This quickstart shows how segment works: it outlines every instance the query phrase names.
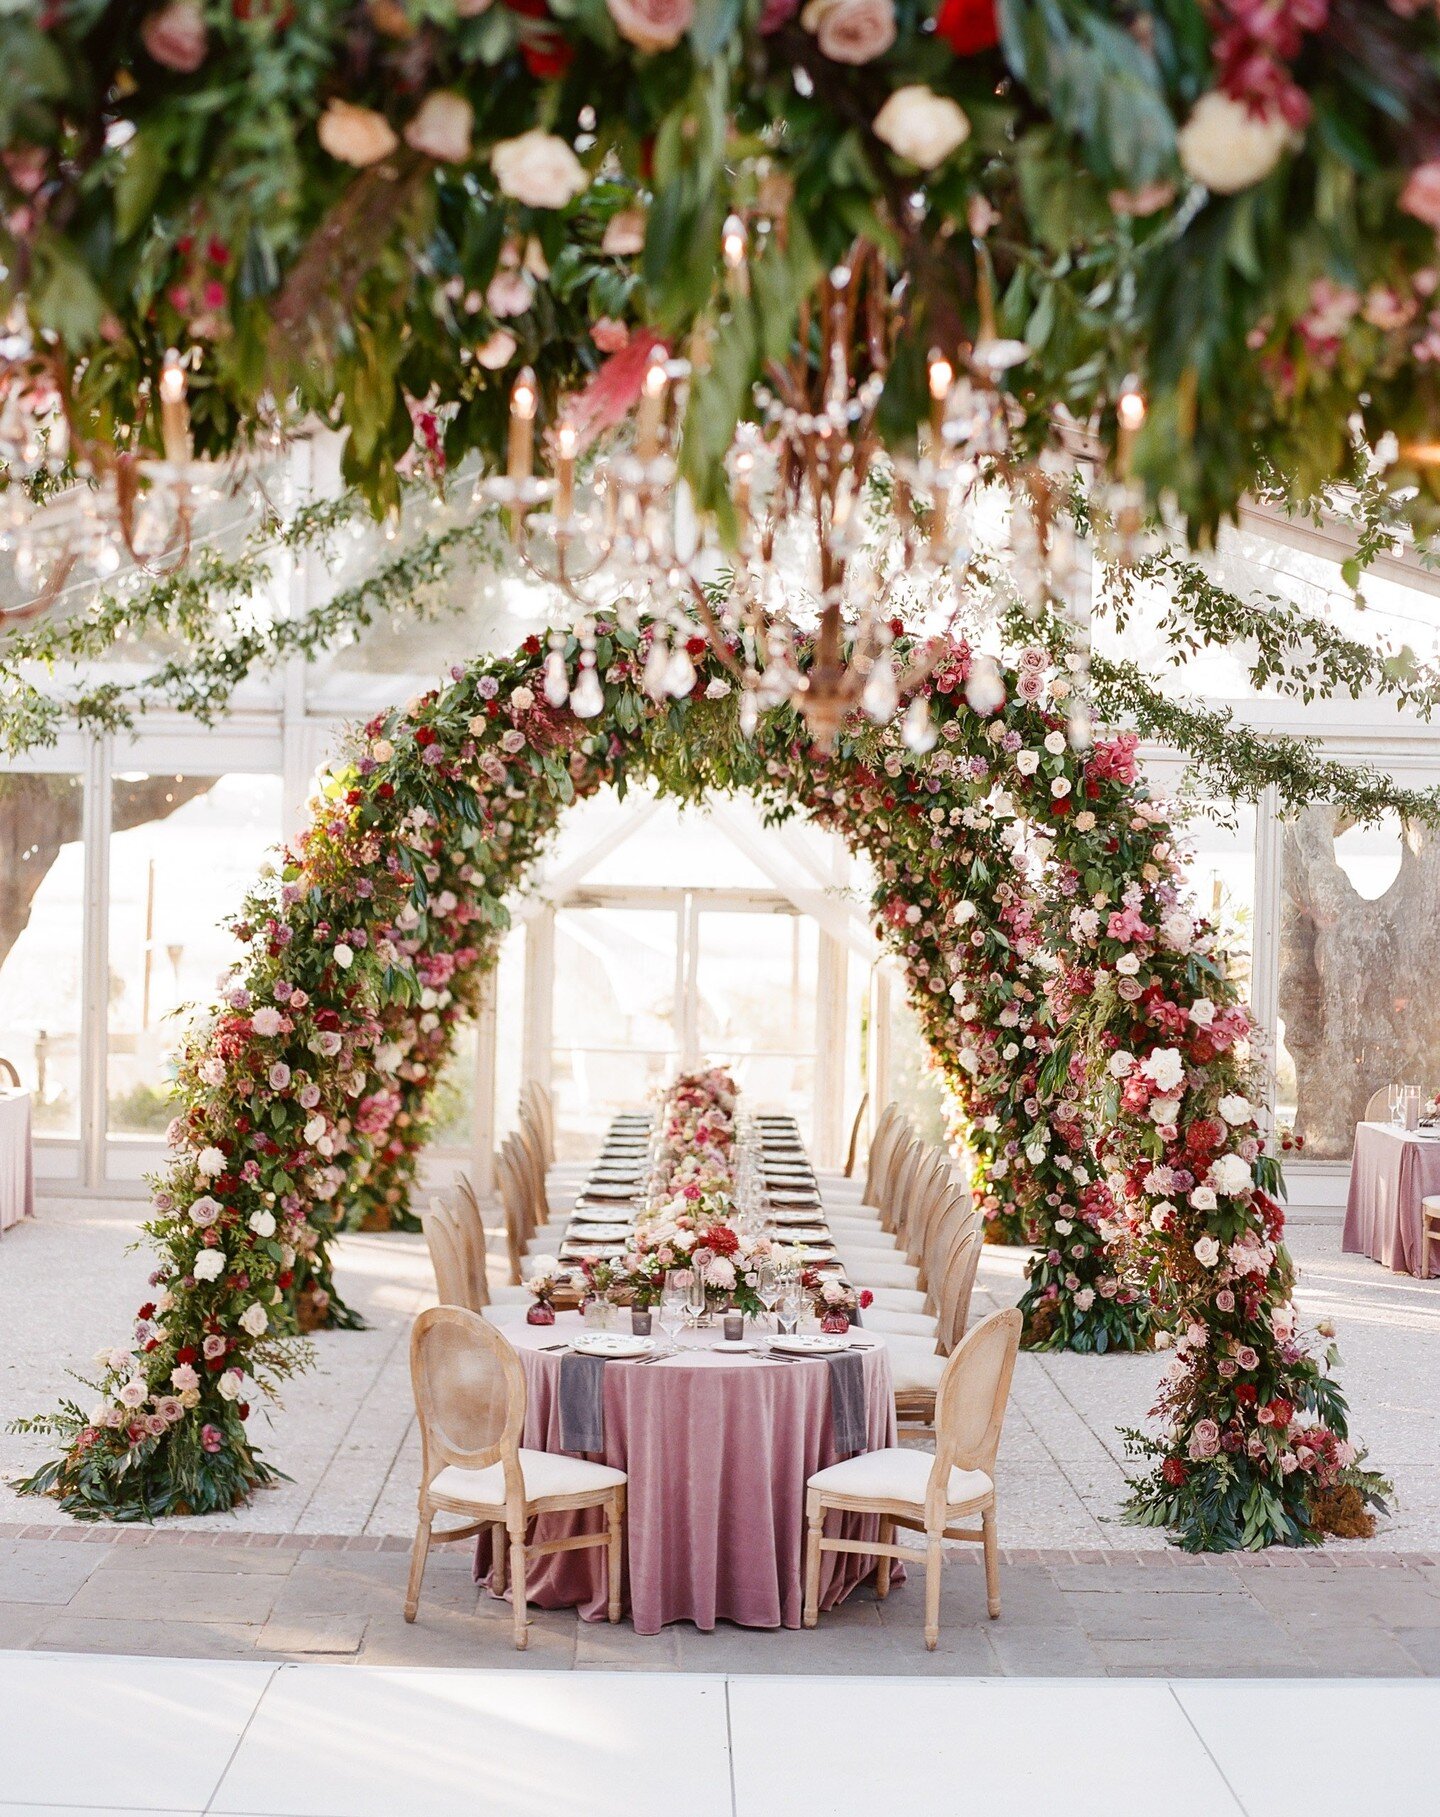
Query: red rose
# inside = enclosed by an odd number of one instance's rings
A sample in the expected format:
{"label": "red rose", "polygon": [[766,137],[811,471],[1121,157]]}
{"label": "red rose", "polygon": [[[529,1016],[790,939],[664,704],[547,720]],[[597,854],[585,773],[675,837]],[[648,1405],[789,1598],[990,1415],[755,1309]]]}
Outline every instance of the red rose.
{"label": "red rose", "polygon": [[388,800],[393,798],[395,791],[392,784],[387,782],[380,784],[377,790],[377,795],[382,799]]}
{"label": "red rose", "polygon": [[277,1284],[282,1290],[288,1290],[293,1284],[295,1278],[293,1270],[284,1270],[277,1275]]}
{"label": "red rose", "polygon": [[1238,1385],[1235,1390],[1235,1397],[1238,1404],[1247,1405],[1255,1404],[1258,1399],[1258,1389],[1254,1383],[1243,1383]]}
{"label": "red rose", "polygon": [[950,46],[957,55],[968,56],[993,48],[999,42],[999,31],[994,0],[942,0],[936,19],[936,31]]}
{"label": "red rose", "polygon": [[195,1346],[181,1346],[177,1351],[176,1356],[177,1364],[182,1365],[195,1363],[199,1353]]}
{"label": "red rose", "polygon": [[[541,641],[538,635],[532,633],[524,640],[522,648],[526,654],[533,657],[539,655],[541,648]],[[506,0],[512,9],[532,17],[544,17],[545,7],[541,4],[533,11],[527,6],[514,5],[511,0]]]}
{"label": "red rose", "polygon": [[437,735],[433,728],[428,726],[422,726],[415,732],[415,742],[423,747],[434,744],[437,739]]}
{"label": "red rose", "polygon": [[156,1308],[154,1302],[147,1302],[138,1309],[137,1318],[144,1320],[148,1320],[154,1316]]}

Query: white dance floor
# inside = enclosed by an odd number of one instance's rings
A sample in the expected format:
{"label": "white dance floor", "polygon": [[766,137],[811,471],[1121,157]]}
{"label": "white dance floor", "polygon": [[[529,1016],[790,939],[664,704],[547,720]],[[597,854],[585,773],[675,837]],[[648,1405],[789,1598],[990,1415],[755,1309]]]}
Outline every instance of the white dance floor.
{"label": "white dance floor", "polygon": [[1169,1817],[1388,1817],[1434,1809],[1433,1740],[1440,1718],[1440,1682],[803,1679],[534,1671],[401,1670],[10,1653],[0,1654],[0,1817],[200,1817],[407,1817],[674,1817],[964,1817],[1031,1817],[1039,1809],[1093,1817],[1132,1807],[1163,1808]]}

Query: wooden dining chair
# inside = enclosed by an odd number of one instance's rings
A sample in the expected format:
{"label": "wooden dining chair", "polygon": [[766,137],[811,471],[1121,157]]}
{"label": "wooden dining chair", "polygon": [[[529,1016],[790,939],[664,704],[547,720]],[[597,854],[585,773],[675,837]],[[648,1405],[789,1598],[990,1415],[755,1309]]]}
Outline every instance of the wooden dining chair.
{"label": "wooden dining chair", "polygon": [[[995,1506],[995,1463],[1022,1327],[1021,1312],[1013,1308],[991,1315],[968,1336],[947,1363],[939,1385],[934,1456],[902,1445],[860,1454],[817,1472],[808,1479],[804,1626],[817,1626],[821,1553],[836,1552],[876,1557],[876,1592],[882,1600],[888,1593],[892,1560],[913,1557],[913,1551],[893,1543],[896,1527],[925,1534],[925,1644],[933,1651],[938,1641],[944,1547],[946,1540],[978,1542],[983,1546],[989,1617],[996,1620],[1001,1610]],[[879,1516],[878,1540],[852,1540],[823,1533],[827,1512]],[[980,1528],[959,1524],[980,1516]]]}
{"label": "wooden dining chair", "polygon": [[[529,1562],[551,1554],[599,1546],[607,1547],[609,1622],[620,1620],[623,1531],[627,1478],[622,1470],[561,1454],[522,1448],[527,1388],[520,1359],[501,1333],[472,1310],[444,1305],[422,1311],[412,1329],[410,1352],[412,1383],[422,1445],[422,1477],[404,1614],[407,1622],[415,1621],[429,1546],[472,1538],[489,1527],[502,1590],[508,1557],[515,1647],[524,1650],[528,1639],[526,1584]],[[539,1543],[527,1540],[531,1521],[538,1515],[594,1508],[605,1510],[605,1528]],[[436,1514],[460,1515],[466,1524],[437,1533],[432,1530]]]}
{"label": "wooden dining chair", "polygon": [[453,1209],[435,1194],[422,1218],[422,1229],[435,1278],[438,1299],[441,1304],[460,1307],[477,1312],[482,1311],[485,1303],[477,1295],[462,1232]]}
{"label": "wooden dining chair", "polygon": [[847,1179],[853,1178],[858,1154],[858,1148],[865,1115],[869,1101],[869,1091],[862,1094],[851,1129],[842,1175]]}
{"label": "wooden dining chair", "polygon": [[1419,1273],[1421,1278],[1430,1278],[1430,1255],[1432,1245],[1440,1243],[1440,1195],[1424,1197],[1421,1202],[1422,1213]]}
{"label": "wooden dining chair", "polygon": [[1390,1120],[1389,1093],[1391,1086],[1387,1085],[1378,1088],[1372,1093],[1367,1103],[1362,1120],[1369,1122],[1382,1122],[1387,1124]]}
{"label": "wooden dining chair", "polygon": [[21,1085],[21,1076],[17,1068],[6,1056],[0,1055],[0,1079],[7,1083],[13,1089],[18,1090]]}

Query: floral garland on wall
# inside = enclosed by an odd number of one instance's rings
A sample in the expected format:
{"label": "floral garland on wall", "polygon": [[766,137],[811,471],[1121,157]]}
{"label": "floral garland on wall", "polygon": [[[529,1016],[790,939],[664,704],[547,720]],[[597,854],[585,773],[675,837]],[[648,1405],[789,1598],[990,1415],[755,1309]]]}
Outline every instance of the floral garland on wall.
{"label": "floral garland on wall", "polygon": [[927,681],[938,744],[924,755],[906,749],[894,728],[855,727],[828,758],[810,748],[789,708],[773,709],[746,740],[728,679],[697,636],[692,694],[658,707],[641,687],[649,634],[602,626],[595,651],[607,702],[593,722],[545,704],[540,641],[452,672],[450,683],[370,722],[320,787],[308,829],[244,906],[248,950],[219,1009],[193,1033],[181,1060],[174,1160],[157,1187],[152,1233],[162,1257],[128,1345],[103,1354],[98,1403],[26,1424],[63,1435],[64,1454],[29,1481],[75,1513],[129,1518],[230,1507],[273,1473],[246,1427],[251,1404],[295,1361],[282,1339],[296,1324],[345,1321],[329,1272],[334,1233],[356,1210],[401,1203],[424,1129],[424,1099],[504,937],[505,899],[524,879],[571,801],[640,776],[684,800],[731,788],[752,791],[778,820],[800,812],[839,832],[876,867],[876,926],[903,964],[928,1042],[971,1130],[988,1212],[1021,1218],[1039,1243],[1024,1301],[1031,1343],[1101,1351],[1145,1343],[1157,1324],[1179,1331],[1153,1477],[1137,1484],[1133,1518],[1166,1523],[1190,1547],[1298,1543],[1316,1538],[1328,1492],[1374,1493],[1347,1443],[1343,1396],[1295,1329],[1275,1164],[1260,1149],[1251,1019],[1223,972],[1210,929],[1186,908],[1166,815],[1135,774],[1133,737],[1119,736],[1076,754],[1061,729],[1067,682],[1037,647],[1002,672],[955,643]]}
{"label": "floral garland on wall", "polygon": [[[699,494],[719,483],[721,449],[769,355],[793,340],[804,296],[858,235],[891,249],[908,285],[906,348],[887,381],[886,435],[904,442],[927,414],[923,354],[1013,336],[1027,355],[1006,380],[1025,444],[1047,441],[1058,406],[1115,441],[1115,400],[1133,371],[1153,404],[1135,458],[1154,496],[1172,492],[1193,526],[1208,527],[1277,466],[1296,497],[1365,467],[1349,424],[1386,455],[1385,485],[1415,519],[1435,520],[1436,227],[1440,225],[1440,25],[1419,0],[1176,0],[1119,7],[1093,0],[556,0],[87,1],[0,13],[0,54],[25,102],[6,113],[0,159],[5,307],[14,302],[16,446],[62,411],[75,441],[101,456],[160,446],[157,380],[167,347],[193,358],[194,427],[203,452],[224,455],[266,433],[287,401],[349,430],[346,471],[377,501],[392,501],[408,462],[504,454],[503,398],[523,362],[536,366],[548,403],[595,371],[637,324],[714,351],[691,396],[690,474]],[[756,227],[755,283],[737,301],[716,252],[731,209]]]}

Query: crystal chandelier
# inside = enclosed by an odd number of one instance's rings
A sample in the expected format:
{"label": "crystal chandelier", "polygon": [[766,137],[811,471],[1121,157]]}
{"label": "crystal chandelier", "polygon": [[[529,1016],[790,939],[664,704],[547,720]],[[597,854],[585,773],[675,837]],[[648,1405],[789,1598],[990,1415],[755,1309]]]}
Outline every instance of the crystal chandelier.
{"label": "crystal chandelier", "polygon": [[186,363],[175,348],[166,352],[155,388],[164,456],[158,460],[100,446],[73,444],[63,400],[25,330],[12,325],[0,337],[0,460],[7,482],[0,496],[0,549],[11,554],[24,603],[0,608],[0,625],[39,616],[52,606],[68,584],[88,574],[103,581],[117,573],[126,557],[143,571],[158,576],[182,566],[189,557],[197,511],[222,494],[221,465],[195,458],[191,438]]}
{"label": "crystal chandelier", "polygon": [[[886,453],[876,418],[905,310],[904,287],[891,288],[880,252],[860,242],[803,309],[791,359],[771,365],[725,457],[732,521],[724,538],[702,533],[676,458],[692,365],[656,346],[644,371],[629,445],[595,459],[580,481],[581,434],[575,417],[562,414],[553,432],[551,476],[535,472],[538,389],[532,372],[523,372],[512,390],[507,472],[477,484],[477,497],[504,508],[518,557],[527,571],[562,594],[577,621],[581,653],[573,676],[564,661],[565,634],[554,633],[544,679],[548,699],[588,718],[603,710],[603,691],[595,665],[595,624],[602,615],[653,625],[643,683],[656,700],[689,693],[697,674],[686,644],[702,634],[741,692],[740,721],[748,735],[763,710],[788,701],[823,751],[857,711],[882,725],[900,715],[906,743],[923,750],[934,740],[922,687],[967,603],[973,510],[979,493],[998,478],[1011,480],[1017,537],[1032,546],[1036,599],[1049,588],[1050,527],[1013,455],[1011,409],[998,381],[1029,349],[995,334],[988,296],[981,293],[981,335],[962,348],[931,351],[926,368],[930,412],[912,453]],[[724,226],[722,247],[733,296],[748,292],[747,229],[733,215]],[[968,684],[974,705],[993,704],[1000,684],[994,660],[980,657]],[[901,663],[893,650],[895,625],[918,616],[924,626]],[[1082,736],[1083,676],[1072,707],[1072,735]]]}

